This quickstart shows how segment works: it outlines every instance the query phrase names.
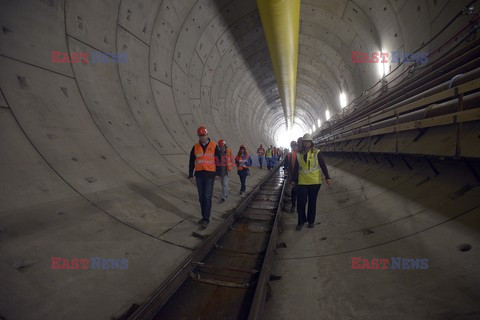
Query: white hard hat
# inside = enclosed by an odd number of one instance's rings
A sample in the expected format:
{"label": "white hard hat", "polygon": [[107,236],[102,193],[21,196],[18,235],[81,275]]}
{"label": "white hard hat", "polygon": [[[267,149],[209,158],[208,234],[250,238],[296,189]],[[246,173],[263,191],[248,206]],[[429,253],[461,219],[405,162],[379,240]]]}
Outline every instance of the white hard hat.
{"label": "white hard hat", "polygon": [[312,134],[307,133],[305,135],[304,133],[303,140],[304,141],[313,141],[313,139],[311,135]]}

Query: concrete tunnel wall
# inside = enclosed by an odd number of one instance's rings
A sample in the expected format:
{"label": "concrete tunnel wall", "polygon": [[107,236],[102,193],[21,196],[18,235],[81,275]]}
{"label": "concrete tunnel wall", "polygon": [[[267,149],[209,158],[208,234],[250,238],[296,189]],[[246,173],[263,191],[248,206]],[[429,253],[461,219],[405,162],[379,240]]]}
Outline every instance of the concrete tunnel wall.
{"label": "concrete tunnel wall", "polygon": [[[26,0],[0,2],[0,90],[0,164],[1,170],[0,191],[2,282],[2,311],[17,318],[28,318],[29,310],[35,310],[40,318],[88,314],[94,319],[122,313],[134,302],[140,303],[200,241],[189,236],[199,211],[195,186],[186,181],[189,151],[196,140],[196,126],[206,125],[213,140],[224,138],[234,151],[244,142],[252,153],[259,144],[275,144],[275,136],[284,125],[281,106],[255,1],[181,1],[165,0],[41,1]],[[374,5],[367,1],[310,1],[302,1],[297,98],[297,122],[306,132],[320,119],[324,121],[327,108],[333,114],[340,109],[338,95],[343,90],[350,101],[379,79],[374,65],[349,63],[351,50],[376,51],[383,48],[411,52],[425,42],[465,5],[468,1],[378,1]],[[66,272],[57,274],[45,267],[53,256],[72,257],[128,257],[131,261],[128,271],[121,273]],[[128,52],[128,63],[52,63],[51,51],[72,52]],[[430,44],[431,49],[446,39],[459,24],[458,20],[447,33]],[[226,209],[217,211],[218,220]],[[25,304],[22,310],[12,304]],[[83,296],[81,302],[73,298]]]}

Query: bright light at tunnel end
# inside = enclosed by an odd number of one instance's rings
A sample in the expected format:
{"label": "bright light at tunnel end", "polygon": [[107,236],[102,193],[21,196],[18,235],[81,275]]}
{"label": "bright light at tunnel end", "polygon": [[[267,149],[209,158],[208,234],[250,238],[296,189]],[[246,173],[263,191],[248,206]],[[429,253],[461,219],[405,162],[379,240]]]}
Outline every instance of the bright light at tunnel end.
{"label": "bright light at tunnel end", "polygon": [[347,104],[347,98],[345,93],[343,92],[341,92],[340,95],[340,104],[341,108],[344,108]]}
{"label": "bright light at tunnel end", "polygon": [[276,135],[276,139],[277,145],[283,148],[287,148],[290,149],[290,143],[291,141],[295,141],[306,133],[304,129],[299,125],[296,122],[293,126],[288,128],[287,130],[285,126],[281,126]]}

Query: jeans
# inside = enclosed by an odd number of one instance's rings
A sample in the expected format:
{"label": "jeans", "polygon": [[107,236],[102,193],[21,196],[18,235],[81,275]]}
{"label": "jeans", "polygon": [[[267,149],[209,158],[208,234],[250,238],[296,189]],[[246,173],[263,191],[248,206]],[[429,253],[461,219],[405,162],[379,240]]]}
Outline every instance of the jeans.
{"label": "jeans", "polygon": [[246,188],[246,178],[248,174],[248,170],[244,170],[246,169],[239,171],[238,170],[238,174],[240,178],[241,183],[241,187],[240,191],[243,192],[245,192]]}
{"label": "jeans", "polygon": [[259,163],[260,169],[262,169],[263,163],[263,156],[258,156]]}
{"label": "jeans", "polygon": [[[316,212],[316,205],[318,193],[322,184],[316,184],[314,185],[298,185],[297,188],[298,195],[297,196],[298,225],[303,225],[306,221],[310,224],[314,224],[315,220]],[[306,217],[305,213],[305,209],[308,200],[308,213]]]}
{"label": "jeans", "polygon": [[201,207],[202,219],[209,221],[211,212],[214,181],[214,177],[209,178],[201,177],[196,177],[196,183],[198,191],[199,200]]}
{"label": "jeans", "polygon": [[277,156],[273,156],[271,159],[271,167],[275,167],[278,163],[279,159]]}
{"label": "jeans", "polygon": [[229,190],[228,185],[229,179],[228,175],[227,175],[220,177],[220,179],[222,186],[222,199],[226,200],[228,197],[228,192]]}

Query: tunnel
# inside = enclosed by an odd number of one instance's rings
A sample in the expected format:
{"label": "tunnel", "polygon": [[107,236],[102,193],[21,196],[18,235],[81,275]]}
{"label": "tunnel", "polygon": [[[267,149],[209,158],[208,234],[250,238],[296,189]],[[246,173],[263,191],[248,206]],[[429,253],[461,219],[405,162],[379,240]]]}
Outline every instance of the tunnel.
{"label": "tunnel", "polygon": [[[323,184],[318,195],[316,228],[296,231],[297,217],[290,209],[288,185],[262,319],[480,319],[480,280],[480,98],[479,2],[459,0],[300,0],[295,112],[286,116],[256,0],[0,0],[0,319],[127,319],[138,308],[269,175],[269,170],[259,168],[256,152],[259,145],[289,148],[290,142],[308,132],[323,155],[332,180],[331,186]],[[189,181],[189,157],[200,126],[206,127],[211,141],[224,139],[235,155],[243,143],[254,160],[245,195],[239,194],[240,184],[235,167],[230,174],[230,199],[220,203],[221,185],[215,181],[211,224],[204,230],[197,229],[200,209],[195,181]],[[373,267],[373,260],[389,259],[388,267]],[[108,265],[109,260],[124,262],[120,266]],[[85,258],[93,265],[82,268]],[[389,62],[380,61],[387,53]]]}

